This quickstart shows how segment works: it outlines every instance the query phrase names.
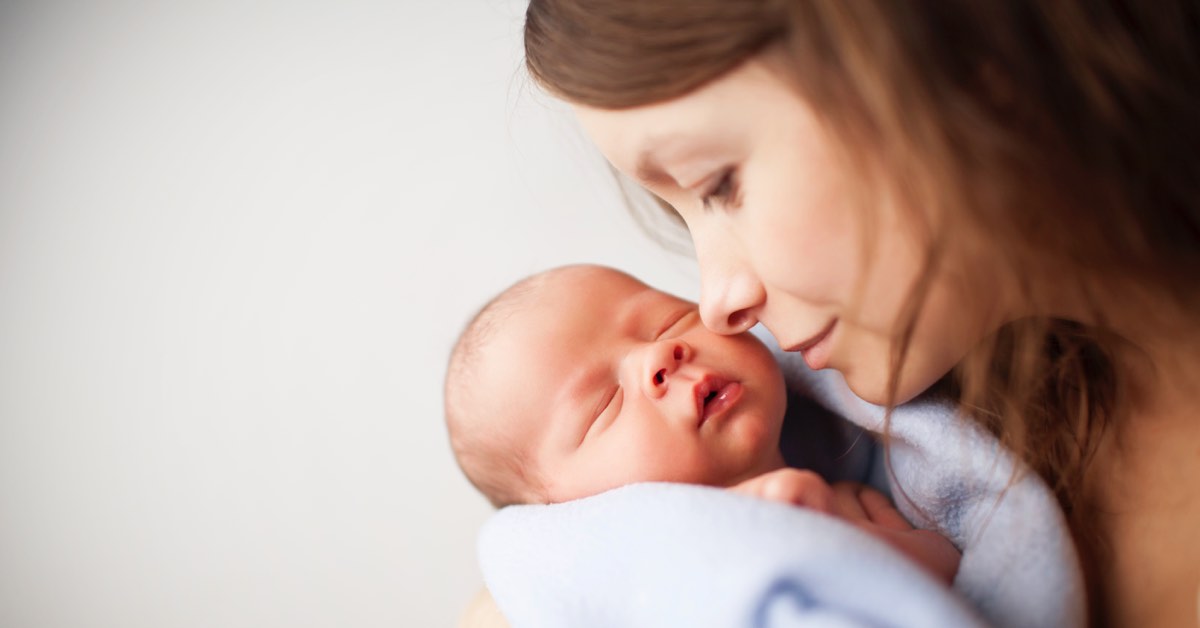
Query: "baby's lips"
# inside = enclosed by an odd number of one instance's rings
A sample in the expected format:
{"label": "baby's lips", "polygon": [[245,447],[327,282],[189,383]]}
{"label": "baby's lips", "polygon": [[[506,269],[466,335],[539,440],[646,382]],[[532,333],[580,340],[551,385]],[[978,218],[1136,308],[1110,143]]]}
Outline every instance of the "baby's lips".
{"label": "baby's lips", "polygon": [[712,374],[706,374],[697,381],[693,388],[693,394],[696,411],[696,415],[700,423],[704,422],[706,412],[705,412],[709,394],[718,389],[725,384],[720,378]]}
{"label": "baby's lips", "polygon": [[740,384],[726,379],[718,375],[710,374],[702,378],[695,386],[693,390],[696,404],[696,409],[699,425],[703,425],[707,420],[723,413],[740,399],[742,388]]}

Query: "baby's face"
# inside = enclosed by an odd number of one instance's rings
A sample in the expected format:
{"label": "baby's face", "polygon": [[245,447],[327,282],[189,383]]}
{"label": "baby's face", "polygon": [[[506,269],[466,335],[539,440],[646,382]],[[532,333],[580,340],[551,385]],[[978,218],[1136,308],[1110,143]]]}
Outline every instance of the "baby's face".
{"label": "baby's face", "polygon": [[615,270],[587,267],[552,275],[531,300],[501,322],[482,362],[481,399],[490,400],[500,428],[529,448],[528,462],[544,481],[545,499],[553,503],[587,496],[636,481],[671,481],[726,486],[782,466],[778,443],[785,406],[785,389],[780,371],[770,352],[751,335],[723,336],[708,331],[700,322],[695,304],[653,289]]}

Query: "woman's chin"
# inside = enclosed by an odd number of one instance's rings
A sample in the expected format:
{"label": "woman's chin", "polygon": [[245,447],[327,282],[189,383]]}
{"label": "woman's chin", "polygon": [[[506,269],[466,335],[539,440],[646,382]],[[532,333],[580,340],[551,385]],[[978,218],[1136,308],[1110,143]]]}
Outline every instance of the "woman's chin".
{"label": "woman's chin", "polygon": [[842,373],[847,385],[854,394],[865,401],[879,406],[900,405],[912,400],[934,385],[944,374],[931,373],[923,377],[913,377],[911,370],[902,377],[893,395],[889,394],[889,385],[890,377],[885,367],[869,372],[862,370],[856,370]]}

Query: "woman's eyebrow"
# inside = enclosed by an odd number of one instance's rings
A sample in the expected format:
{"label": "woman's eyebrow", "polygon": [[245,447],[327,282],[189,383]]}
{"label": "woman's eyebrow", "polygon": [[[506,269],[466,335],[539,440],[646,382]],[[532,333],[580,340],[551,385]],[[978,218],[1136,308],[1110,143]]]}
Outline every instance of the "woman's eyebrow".
{"label": "woman's eyebrow", "polygon": [[673,178],[666,174],[654,155],[651,149],[645,147],[638,155],[635,168],[635,174],[639,181],[652,184],[664,184],[673,185],[676,183]]}
{"label": "woman's eyebrow", "polygon": [[658,133],[650,135],[642,143],[636,154],[634,173],[642,182],[679,187],[678,182],[666,172],[658,160],[658,154],[665,152],[674,151],[680,148],[680,144],[683,140],[679,135]]}

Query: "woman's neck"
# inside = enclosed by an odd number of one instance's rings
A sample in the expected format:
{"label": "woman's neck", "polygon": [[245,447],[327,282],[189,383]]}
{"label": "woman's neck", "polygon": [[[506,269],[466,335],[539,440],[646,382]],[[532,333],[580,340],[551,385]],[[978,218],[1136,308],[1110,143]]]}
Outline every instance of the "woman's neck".
{"label": "woman's neck", "polygon": [[1193,536],[1200,527],[1200,382],[1200,329],[1184,324],[1153,328],[1143,325],[1123,335],[1131,341],[1114,356],[1119,380],[1124,384],[1123,402],[1115,423],[1101,442],[1088,490],[1099,510],[1097,521],[1107,550],[1097,566],[1102,575],[1102,592],[1108,606],[1102,610],[1116,626],[1197,625],[1200,596],[1200,545]]}

